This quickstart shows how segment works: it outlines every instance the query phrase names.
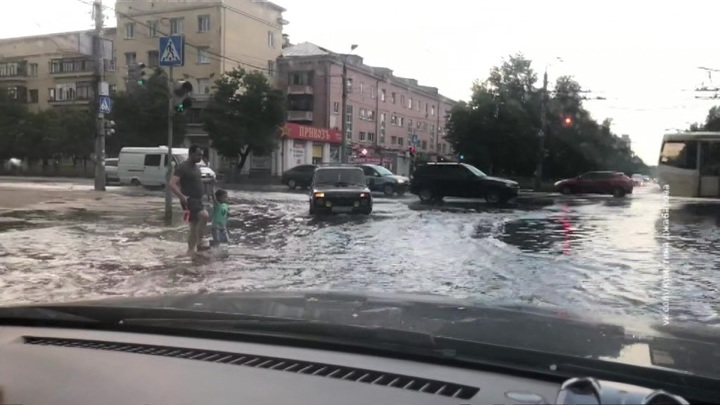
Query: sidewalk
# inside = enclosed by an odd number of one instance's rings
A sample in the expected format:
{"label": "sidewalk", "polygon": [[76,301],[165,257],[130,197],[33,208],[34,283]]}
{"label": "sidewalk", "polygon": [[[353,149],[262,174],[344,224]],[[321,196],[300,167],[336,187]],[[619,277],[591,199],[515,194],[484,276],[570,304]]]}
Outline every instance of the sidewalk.
{"label": "sidewalk", "polygon": [[64,187],[42,187],[27,187],[23,185],[6,184],[0,184],[0,214],[5,214],[14,211],[52,211],[63,213],[76,211],[109,212],[137,212],[141,210],[148,210],[161,207],[164,199],[153,196],[136,196],[124,195],[113,191],[97,192],[90,187],[79,187],[70,183]]}

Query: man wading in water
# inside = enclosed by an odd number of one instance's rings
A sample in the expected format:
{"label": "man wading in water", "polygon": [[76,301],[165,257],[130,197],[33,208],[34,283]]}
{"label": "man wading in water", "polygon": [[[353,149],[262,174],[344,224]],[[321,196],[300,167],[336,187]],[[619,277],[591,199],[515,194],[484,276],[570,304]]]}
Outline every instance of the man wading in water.
{"label": "man wading in water", "polygon": [[203,160],[203,150],[197,145],[191,145],[189,149],[189,155],[187,159],[176,167],[170,182],[170,189],[179,199],[184,210],[189,210],[189,218],[190,230],[188,238],[188,254],[194,256],[200,251],[209,249],[210,248],[202,245],[203,238],[209,217],[209,215],[204,206],[203,199],[205,192],[205,187],[203,183],[200,168],[197,164]]}

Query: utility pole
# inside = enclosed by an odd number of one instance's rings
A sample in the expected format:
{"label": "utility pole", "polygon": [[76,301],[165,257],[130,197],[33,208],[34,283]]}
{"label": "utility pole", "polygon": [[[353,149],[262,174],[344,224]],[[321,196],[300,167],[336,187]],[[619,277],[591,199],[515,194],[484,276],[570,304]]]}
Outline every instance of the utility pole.
{"label": "utility pole", "polygon": [[347,103],[347,61],[346,63],[347,56],[345,55],[343,56],[342,79],[342,89],[341,112],[341,128],[342,132],[341,149],[341,163],[347,163]]}
{"label": "utility pole", "polygon": [[106,191],[105,178],[105,123],[104,114],[100,109],[100,97],[103,93],[104,71],[104,48],[102,39],[104,19],[102,3],[101,0],[94,0],[93,5],[93,12],[95,23],[95,33],[93,53],[95,60],[95,73],[97,84],[97,116],[95,146],[95,191]]}
{"label": "utility pole", "polygon": [[[348,53],[343,56],[342,81],[342,91],[341,114],[341,128],[342,132],[341,153],[341,163],[347,163],[348,159],[348,154],[347,125],[347,102],[348,92],[347,63]],[[354,44],[351,47],[351,51],[355,50],[358,45]]]}
{"label": "utility pole", "polygon": [[174,169],[173,164],[173,153],[172,149],[173,141],[173,126],[174,104],[174,70],[172,65],[167,69],[169,70],[168,93],[168,114],[167,121],[168,135],[167,144],[168,150],[166,159],[167,167],[165,193],[165,219],[167,223],[172,223],[172,192],[169,186]]}
{"label": "utility pole", "polygon": [[539,146],[537,168],[536,167],[534,190],[539,191],[541,187],[542,181],[543,164],[545,156],[545,139],[547,135],[546,132],[546,115],[548,96],[547,92],[548,80],[547,68],[546,67],[543,78],[543,87],[541,103],[541,127],[538,135],[540,139]]}

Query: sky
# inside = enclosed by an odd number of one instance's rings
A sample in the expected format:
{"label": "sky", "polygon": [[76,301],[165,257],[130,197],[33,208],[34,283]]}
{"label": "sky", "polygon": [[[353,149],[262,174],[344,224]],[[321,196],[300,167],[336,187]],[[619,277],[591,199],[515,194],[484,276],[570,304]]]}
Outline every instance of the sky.
{"label": "sky", "polygon": [[[631,136],[633,150],[648,164],[656,163],[663,133],[687,128],[692,122],[703,121],[713,101],[695,99],[700,93],[692,91],[703,84],[720,86],[720,71],[711,78],[700,67],[720,69],[720,55],[716,30],[720,0],[688,0],[664,3],[636,0],[453,0],[419,2],[407,0],[364,0],[356,2],[332,0],[274,0],[288,10],[283,17],[291,23],[284,28],[293,43],[309,41],[337,52],[349,52],[351,44],[359,45],[354,52],[363,57],[366,64],[391,68],[396,75],[418,79],[421,84],[440,88],[440,93],[457,100],[468,100],[473,81],[487,79],[488,71],[510,55],[521,53],[533,61],[533,66],[539,73],[547,68],[551,83],[560,75],[570,75],[594,95],[605,97],[603,101],[586,101],[585,106],[598,121],[611,117],[614,132]],[[92,28],[90,0],[41,0],[30,2],[3,1],[2,14],[15,16],[0,26],[0,38],[86,29]],[[114,7],[114,0],[102,0],[106,6]],[[106,23],[115,26],[112,15]]]}

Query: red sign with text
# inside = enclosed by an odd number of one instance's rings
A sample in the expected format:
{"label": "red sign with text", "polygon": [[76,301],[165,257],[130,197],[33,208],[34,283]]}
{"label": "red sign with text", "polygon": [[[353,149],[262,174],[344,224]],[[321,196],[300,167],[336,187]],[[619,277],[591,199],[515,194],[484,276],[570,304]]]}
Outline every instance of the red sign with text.
{"label": "red sign with text", "polygon": [[342,141],[341,132],[337,130],[307,126],[293,123],[287,123],[283,129],[283,137],[294,139],[304,140],[317,142],[334,143],[340,144]]}

